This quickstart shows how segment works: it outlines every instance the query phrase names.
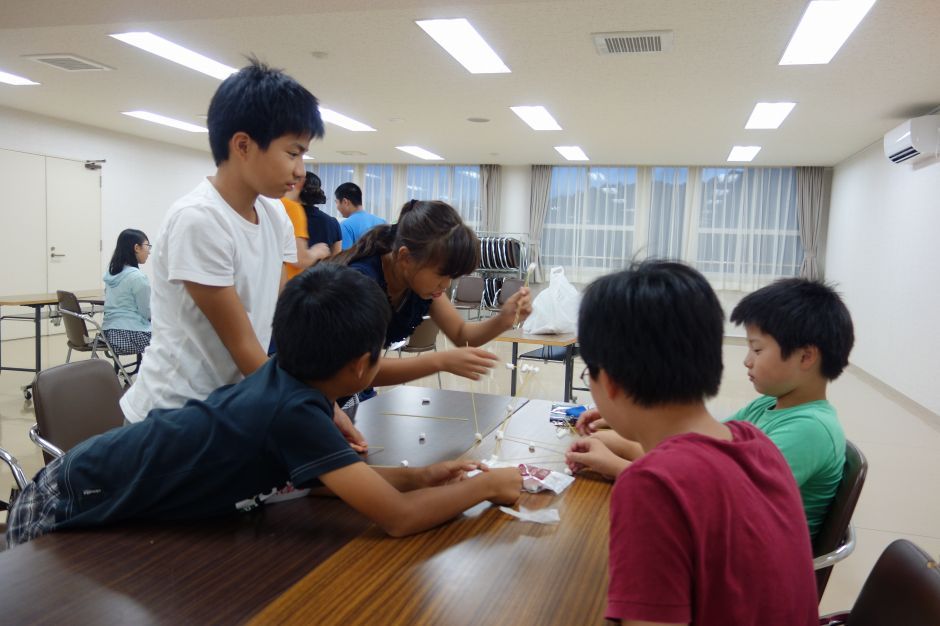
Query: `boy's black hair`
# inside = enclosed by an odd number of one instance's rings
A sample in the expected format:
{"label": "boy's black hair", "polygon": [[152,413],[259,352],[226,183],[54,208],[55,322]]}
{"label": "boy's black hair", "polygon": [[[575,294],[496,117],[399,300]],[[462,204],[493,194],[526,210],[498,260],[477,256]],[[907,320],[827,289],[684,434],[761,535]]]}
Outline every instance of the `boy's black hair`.
{"label": "boy's black hair", "polygon": [[657,260],[648,260],[623,271],[602,277],[588,286],[581,302],[578,327],[578,335],[581,355],[595,379],[600,368],[629,395],[634,402],[643,407],[700,401],[717,394],[721,382],[724,315],[716,295],[706,279],[697,271],[683,264]]}
{"label": "boy's black hair", "polygon": [[142,245],[149,240],[145,233],[136,229],[125,229],[119,234],[114,252],[109,264],[109,274],[116,275],[121,273],[125,266],[140,267],[137,260],[135,246]]}
{"label": "boy's black hair", "polygon": [[229,158],[229,141],[236,132],[246,132],[262,150],[267,150],[273,140],[287,134],[320,138],[324,133],[324,126],[319,112],[317,99],[310,92],[291,77],[252,58],[250,64],[224,80],[213,96],[209,106],[207,123],[210,147],[217,167]]}
{"label": "boy's black hair", "polygon": [[764,333],[773,337],[780,347],[781,357],[786,359],[797,349],[808,346],[816,346],[821,354],[821,373],[827,380],[835,380],[842,372],[848,363],[848,358],[854,344],[854,329],[850,313],[839,295],[829,286],[822,282],[799,278],[788,278],[779,280],[744,297],[733,310],[730,318],[733,323],[756,326]]}
{"label": "boy's black hair", "polygon": [[[380,357],[391,312],[387,297],[377,283],[355,270],[341,265],[322,263],[306,270],[288,282],[278,300],[273,323],[273,335],[278,348],[277,357],[279,365],[290,374],[303,381],[318,381],[330,378],[349,362],[365,353],[370,353],[372,364]],[[356,306],[349,306],[352,298]]]}
{"label": "boy's black hair", "polygon": [[336,199],[340,201],[347,198],[354,206],[362,206],[362,192],[360,187],[354,183],[350,182],[346,182],[339,185],[336,189],[334,195]]}

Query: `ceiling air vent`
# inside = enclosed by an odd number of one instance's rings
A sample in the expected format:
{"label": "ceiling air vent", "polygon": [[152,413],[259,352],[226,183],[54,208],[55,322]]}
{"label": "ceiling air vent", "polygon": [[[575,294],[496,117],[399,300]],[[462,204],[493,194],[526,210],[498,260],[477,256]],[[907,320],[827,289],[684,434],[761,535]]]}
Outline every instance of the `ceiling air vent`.
{"label": "ceiling air vent", "polygon": [[592,35],[597,52],[601,55],[622,54],[645,54],[667,52],[672,50],[674,43],[674,31],[644,31],[642,32],[625,32],[593,33]]}
{"label": "ceiling air vent", "polygon": [[42,54],[38,55],[29,55],[24,57],[40,63],[51,66],[64,71],[75,72],[98,71],[109,71],[113,69],[100,63],[71,54]]}

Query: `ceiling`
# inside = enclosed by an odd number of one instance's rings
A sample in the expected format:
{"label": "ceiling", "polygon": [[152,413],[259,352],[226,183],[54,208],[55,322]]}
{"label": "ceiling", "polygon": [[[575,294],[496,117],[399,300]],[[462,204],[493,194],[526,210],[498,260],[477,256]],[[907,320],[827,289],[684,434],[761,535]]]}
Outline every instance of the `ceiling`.
{"label": "ceiling", "polygon": [[[311,155],[323,162],[418,162],[393,146],[416,144],[443,156],[448,163],[555,164],[566,162],[552,149],[557,145],[581,145],[594,164],[721,165],[733,144],[764,146],[753,165],[833,165],[868,145],[908,117],[925,114],[940,103],[940,3],[936,0],[879,0],[829,65],[779,66],[778,61],[807,4],[806,0],[591,0],[556,2],[482,0],[460,4],[439,1],[343,0],[259,2],[255,0],[94,0],[4,0],[0,12],[0,69],[43,83],[33,87],[0,86],[0,105],[207,151],[207,136],[161,127],[121,115],[120,111],[142,109],[200,124],[218,81],[108,38],[108,33],[146,29],[237,68],[249,53],[288,71],[329,107],[377,128],[375,133],[356,133],[328,125],[326,138],[311,145]],[[511,69],[512,74],[470,75],[413,23],[430,17],[467,17]],[[601,56],[595,52],[591,32],[674,30],[675,49],[659,55]],[[756,101],[785,101],[799,103],[778,131],[746,131],[743,127]],[[72,53],[115,68],[111,72],[69,73],[22,57],[42,53]],[[519,104],[544,104],[565,130],[533,132],[508,109]],[[488,118],[489,123],[469,123],[470,116]]]}

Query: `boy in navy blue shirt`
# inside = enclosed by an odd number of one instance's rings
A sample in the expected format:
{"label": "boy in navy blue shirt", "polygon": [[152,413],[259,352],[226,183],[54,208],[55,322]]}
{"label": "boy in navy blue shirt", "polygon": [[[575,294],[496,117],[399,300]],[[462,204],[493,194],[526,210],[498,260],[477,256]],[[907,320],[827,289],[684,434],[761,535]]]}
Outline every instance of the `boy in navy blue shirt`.
{"label": "boy in navy blue shirt", "polygon": [[[289,480],[298,488],[323,485],[394,536],[411,534],[438,525],[483,500],[512,505],[518,497],[522,479],[516,468],[488,470],[473,479],[461,480],[475,463],[452,461],[421,468],[369,468],[351,448],[332,420],[334,398],[355,393],[370,384],[376,372],[390,312],[386,297],[375,283],[350,268],[325,264],[314,267],[289,282],[279,300],[274,318],[274,333],[280,353],[240,383],[218,389],[204,401],[191,400],[179,409],[153,410],[146,420],[88,439],[42,469],[15,502],[9,514],[7,540],[10,547],[58,529],[101,525],[130,519],[197,519],[250,509],[262,503]],[[358,306],[348,307],[348,293],[357,293]]]}

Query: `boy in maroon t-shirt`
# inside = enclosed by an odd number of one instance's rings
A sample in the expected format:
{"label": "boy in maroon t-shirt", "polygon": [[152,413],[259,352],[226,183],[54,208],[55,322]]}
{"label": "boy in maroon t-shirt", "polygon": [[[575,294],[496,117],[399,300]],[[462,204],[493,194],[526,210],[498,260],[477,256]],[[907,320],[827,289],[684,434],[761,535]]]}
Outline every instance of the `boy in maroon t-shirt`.
{"label": "boy in maroon t-shirt", "polygon": [[[637,442],[648,452],[619,475],[611,493],[608,618],[627,624],[664,623],[668,624],[792,626],[818,624],[817,600],[808,530],[798,489],[788,465],[776,446],[754,426],[741,422],[722,424],[709,415],[703,401],[717,393],[722,371],[723,314],[716,296],[702,274],[682,264],[659,261],[648,261],[595,281],[585,292],[580,311],[579,341],[593,398],[609,425],[620,435]],[[567,458],[574,470],[589,464],[601,443],[590,437],[576,443]]]}

